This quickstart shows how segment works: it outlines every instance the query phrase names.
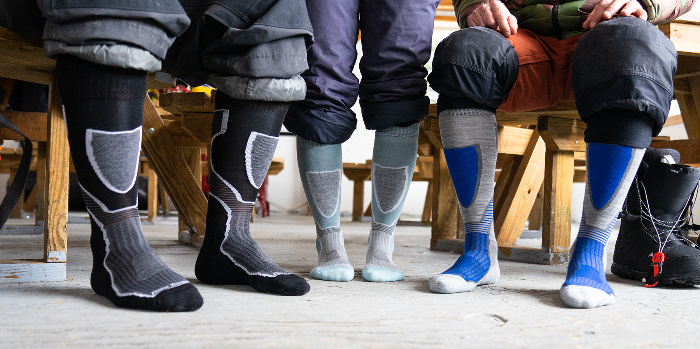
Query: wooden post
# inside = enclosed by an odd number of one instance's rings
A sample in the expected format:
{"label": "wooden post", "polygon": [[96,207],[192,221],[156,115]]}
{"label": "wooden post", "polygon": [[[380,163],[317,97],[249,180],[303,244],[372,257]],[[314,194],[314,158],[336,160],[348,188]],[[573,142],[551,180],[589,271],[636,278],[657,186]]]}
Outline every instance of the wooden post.
{"label": "wooden post", "polygon": [[44,227],[45,246],[44,262],[66,263],[67,245],[67,225],[68,203],[69,173],[69,149],[62,106],[56,84],[55,71],[51,75],[49,90],[49,103],[47,137],[48,141],[47,148],[45,197],[47,201],[46,212],[46,219]]}
{"label": "wooden post", "polygon": [[438,240],[443,239],[455,239],[457,236],[457,222],[458,210],[457,197],[445,158],[443,149],[435,149],[433,161],[433,191],[432,198],[433,202],[432,215],[432,225],[430,246],[432,250],[437,244]]}
{"label": "wooden post", "polygon": [[[543,205],[544,217],[542,231],[542,248],[553,253],[562,252],[567,252],[570,246],[571,224],[571,205],[574,170],[574,151],[554,150],[547,149],[546,156],[544,186],[544,191],[549,194],[544,196]],[[555,261],[553,257],[553,264],[566,261]]]}
{"label": "wooden post", "polygon": [[364,187],[364,180],[353,180],[353,202],[352,217],[352,221],[361,221],[361,216],[363,212]]}
{"label": "wooden post", "polygon": [[157,175],[155,172],[147,162],[143,163],[144,171],[148,177],[148,221],[155,224],[157,219],[158,203],[158,180]]}
{"label": "wooden post", "polygon": [[544,186],[541,186],[536,198],[533,206],[528,218],[528,230],[539,230],[542,228],[543,206]]}

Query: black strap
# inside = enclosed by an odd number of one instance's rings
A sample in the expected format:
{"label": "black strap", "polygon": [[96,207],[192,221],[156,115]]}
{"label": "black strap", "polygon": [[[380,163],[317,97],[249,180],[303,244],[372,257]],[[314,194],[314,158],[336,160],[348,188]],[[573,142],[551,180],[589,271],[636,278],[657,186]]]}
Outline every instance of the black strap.
{"label": "black strap", "polygon": [[14,131],[25,139],[24,144],[22,157],[14,179],[7,191],[6,195],[0,204],[0,228],[2,228],[11,214],[25,188],[27,178],[31,161],[33,148],[31,140],[21,133],[17,127],[0,112],[0,126]]}

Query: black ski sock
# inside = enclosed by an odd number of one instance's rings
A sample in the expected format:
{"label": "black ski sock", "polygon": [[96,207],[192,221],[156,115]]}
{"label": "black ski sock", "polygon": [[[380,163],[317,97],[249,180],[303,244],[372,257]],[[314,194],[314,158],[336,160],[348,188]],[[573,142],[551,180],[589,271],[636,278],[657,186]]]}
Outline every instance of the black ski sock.
{"label": "black ski sock", "polygon": [[205,238],[196,263],[195,272],[198,279],[204,283],[226,285],[250,285],[259,292],[274,293],[284,295],[303,295],[309,291],[309,285],[303,278],[289,273],[276,266],[252,238],[249,229],[250,215],[260,187],[267,173],[278,141],[280,129],[289,104],[285,102],[272,102],[241,100],[234,99],[219,92],[216,96],[216,108],[212,129],[212,153],[210,159],[210,191]]}
{"label": "black ski sock", "polygon": [[65,109],[69,143],[73,160],[92,223],[91,248],[93,253],[92,288],[96,293],[106,297],[119,307],[161,311],[191,311],[201,308],[203,301],[197,289],[181,276],[167,267],[154,252],[144,238],[137,209],[137,168],[139,160],[143,106],[146,88],[146,73],[140,71],[102,66],[63,54],[57,61],[57,77],[58,87]]}

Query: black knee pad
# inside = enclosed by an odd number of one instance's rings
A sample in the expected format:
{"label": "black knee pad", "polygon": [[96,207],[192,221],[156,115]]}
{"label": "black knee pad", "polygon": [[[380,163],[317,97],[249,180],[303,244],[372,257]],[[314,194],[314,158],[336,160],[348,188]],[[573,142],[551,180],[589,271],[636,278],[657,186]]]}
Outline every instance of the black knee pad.
{"label": "black knee pad", "polygon": [[460,108],[465,106],[450,106],[456,103],[467,103],[471,105],[480,105],[488,109],[495,111],[505,99],[517,78],[519,66],[519,61],[514,48],[501,34],[493,30],[481,27],[474,27],[460,30],[451,34],[437,46],[433,62],[433,70],[428,79],[431,87],[441,95],[438,105],[438,109],[449,109]]}
{"label": "black knee pad", "polygon": [[612,109],[624,109],[640,113],[635,115],[647,115],[651,120],[653,137],[659,133],[668,115],[673,93],[673,79],[677,66],[677,53],[671,41],[660,31],[648,22],[632,17],[622,17],[603,22],[587,33],[580,39],[573,54],[572,63],[572,86],[578,110],[582,120],[587,122],[591,116],[602,111]]}

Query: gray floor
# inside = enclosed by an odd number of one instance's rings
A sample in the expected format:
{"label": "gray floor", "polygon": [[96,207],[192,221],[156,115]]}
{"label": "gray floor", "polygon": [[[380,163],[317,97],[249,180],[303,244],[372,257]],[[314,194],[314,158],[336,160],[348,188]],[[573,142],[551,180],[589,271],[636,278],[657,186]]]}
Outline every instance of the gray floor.
{"label": "gray floor", "polygon": [[[556,348],[621,347],[697,347],[698,315],[697,306],[700,288],[669,289],[663,288],[646,289],[636,282],[626,281],[609,273],[608,278],[618,297],[614,305],[592,310],[574,310],[566,308],[559,298],[559,288],[566,274],[565,266],[543,266],[501,261],[501,279],[497,284],[478,288],[474,292],[450,295],[431,294],[426,279],[450,266],[459,255],[428,250],[430,231],[428,227],[398,227],[394,260],[406,272],[406,280],[394,283],[371,283],[363,281],[360,273],[364,264],[368,223],[343,223],[350,260],[356,269],[356,279],[346,283],[327,282],[310,279],[309,272],[316,263],[313,222],[310,217],[275,215],[252,224],[253,236],[281,267],[305,277],[311,285],[311,291],[303,297],[285,297],[257,293],[245,286],[226,287],[202,285],[194,278],[193,266],[198,250],[176,243],[176,220],[170,218],[144,228],[150,243],[167,264],[197,285],[205,300],[204,308],[192,313],[155,313],[120,309],[93,293],[89,285],[91,257],[89,250],[89,224],[69,224],[68,280],[64,282],[9,284],[0,285],[0,348],[79,347],[258,347],[548,347]],[[0,258],[41,258],[41,239],[33,236],[0,236]],[[535,245],[536,240],[522,242]]]}

